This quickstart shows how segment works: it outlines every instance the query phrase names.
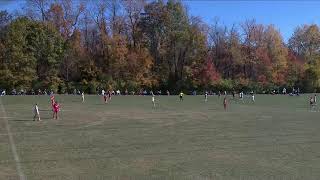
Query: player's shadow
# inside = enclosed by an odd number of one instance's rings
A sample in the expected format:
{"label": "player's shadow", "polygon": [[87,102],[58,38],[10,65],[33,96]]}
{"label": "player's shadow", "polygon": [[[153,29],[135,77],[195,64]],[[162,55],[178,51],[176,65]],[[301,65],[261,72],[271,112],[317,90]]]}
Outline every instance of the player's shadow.
{"label": "player's shadow", "polygon": [[[19,119],[9,120],[12,121],[20,122],[27,121],[33,121],[33,117],[29,118],[31,119]],[[51,117],[41,117],[41,120],[50,120],[53,118]]]}
{"label": "player's shadow", "polygon": [[32,117],[31,119],[22,119],[10,120],[13,121],[19,121],[17,122],[22,121],[33,121]]}

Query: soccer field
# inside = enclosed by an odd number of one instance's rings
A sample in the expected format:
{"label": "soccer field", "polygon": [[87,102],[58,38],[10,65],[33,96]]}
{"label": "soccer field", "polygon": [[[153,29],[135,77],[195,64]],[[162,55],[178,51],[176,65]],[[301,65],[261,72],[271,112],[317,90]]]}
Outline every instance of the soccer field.
{"label": "soccer field", "polygon": [[[26,179],[30,180],[71,179],[93,180],[98,179],[186,179],[194,180],[211,179],[225,180],[269,179],[305,179],[312,180],[320,179],[320,112],[309,112],[308,96],[293,97],[285,96],[257,95],[255,104],[251,103],[249,97],[246,103],[231,101],[227,113],[223,109],[223,97],[209,97],[208,102],[204,102],[204,96],[185,96],[184,102],[179,102],[178,96],[156,96],[157,108],[152,108],[151,97],[135,96],[113,97],[111,103],[105,105],[100,96],[86,96],[86,103],[81,103],[81,96],[62,95],[55,98],[61,105],[60,120],[53,120],[48,96],[12,96],[0,97],[0,179]],[[38,102],[43,122],[34,122],[32,112],[33,104]]]}

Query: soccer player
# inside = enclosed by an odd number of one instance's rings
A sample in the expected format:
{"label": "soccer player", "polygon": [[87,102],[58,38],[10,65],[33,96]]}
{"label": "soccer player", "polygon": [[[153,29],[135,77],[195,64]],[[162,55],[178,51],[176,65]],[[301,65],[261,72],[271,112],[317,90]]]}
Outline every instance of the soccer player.
{"label": "soccer player", "polygon": [[84,92],[81,93],[82,98],[82,102],[84,102],[85,99]]}
{"label": "soccer player", "polygon": [[170,96],[170,93],[168,89],[167,91],[167,95]]}
{"label": "soccer player", "polygon": [[184,93],[182,92],[181,91],[179,95],[180,101],[183,101],[183,97]]}
{"label": "soccer player", "polygon": [[152,100],[153,106],[155,109],[156,104],[155,106],[155,96],[156,95],[152,94]]}
{"label": "soccer player", "polygon": [[33,120],[34,122],[37,117],[38,121],[41,121],[40,116],[39,109],[37,104],[36,103],[33,110],[34,114]]}
{"label": "soccer player", "polygon": [[310,111],[314,111],[315,107],[314,98],[312,97],[311,96],[309,101],[310,107]]}
{"label": "soccer player", "polygon": [[254,103],[255,102],[255,98],[254,93],[251,94],[252,98],[252,102]]}
{"label": "soccer player", "polygon": [[205,102],[209,101],[208,100],[208,92],[206,90],[205,95]]}
{"label": "soccer player", "polygon": [[108,92],[108,98],[110,102],[112,95],[112,94],[110,90]]}
{"label": "soccer player", "polygon": [[316,105],[317,101],[317,95],[315,93],[314,98],[313,100],[315,105]]}
{"label": "soccer player", "polygon": [[107,104],[108,100],[107,93],[104,93],[103,96],[105,104],[106,102]]}
{"label": "soccer player", "polygon": [[223,102],[225,112],[227,109],[227,99],[225,95]]}
{"label": "soccer player", "polygon": [[60,110],[60,106],[57,101],[56,101],[53,106],[53,119],[57,119],[56,120],[58,119],[58,113]]}

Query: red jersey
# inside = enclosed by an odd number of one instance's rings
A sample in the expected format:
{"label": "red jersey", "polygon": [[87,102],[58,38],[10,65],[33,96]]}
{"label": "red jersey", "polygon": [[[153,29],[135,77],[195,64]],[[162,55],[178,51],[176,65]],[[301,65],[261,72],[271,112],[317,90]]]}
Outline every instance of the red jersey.
{"label": "red jersey", "polygon": [[59,112],[60,110],[60,105],[57,103],[56,102],[53,106],[53,108],[55,112]]}

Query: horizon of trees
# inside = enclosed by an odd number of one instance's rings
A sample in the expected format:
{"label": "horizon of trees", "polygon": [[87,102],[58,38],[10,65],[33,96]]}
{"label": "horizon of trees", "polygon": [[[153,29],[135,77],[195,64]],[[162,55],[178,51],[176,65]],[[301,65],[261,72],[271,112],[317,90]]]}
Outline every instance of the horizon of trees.
{"label": "horizon of trees", "polygon": [[315,92],[320,90],[320,28],[315,24],[298,26],[286,44],[278,29],[273,25],[266,25],[260,24],[254,20],[248,20],[230,28],[226,27],[215,20],[210,24],[205,23],[198,17],[191,16],[182,2],[178,0],[159,1],[132,0],[122,1],[118,0],[100,1],[93,3],[76,3],[71,0],[28,0],[24,10],[15,15],[0,10],[0,87],[4,89],[52,89],[61,93],[72,92],[75,88],[80,89],[88,93],[96,93],[97,89],[126,89],[130,90],[149,89],[158,89],[174,91],[187,90],[253,90],[257,92],[267,91],[284,87],[289,88],[298,87],[305,92]]}

